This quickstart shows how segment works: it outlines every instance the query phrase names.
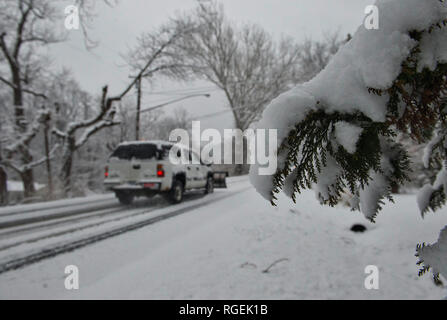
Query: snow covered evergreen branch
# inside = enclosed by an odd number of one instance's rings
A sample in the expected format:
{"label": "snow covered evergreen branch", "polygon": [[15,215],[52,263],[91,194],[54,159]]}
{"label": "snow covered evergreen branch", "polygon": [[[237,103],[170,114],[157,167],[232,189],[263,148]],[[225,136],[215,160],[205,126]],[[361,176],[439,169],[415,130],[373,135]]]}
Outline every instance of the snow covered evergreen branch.
{"label": "snow covered evergreen branch", "polygon": [[[375,3],[381,15],[380,30],[369,30],[361,26],[350,41],[343,46],[325,69],[311,80],[279,96],[265,110],[256,128],[278,130],[278,171],[272,176],[258,176],[258,165],[251,166],[250,179],[259,193],[274,204],[278,193],[282,190],[296,202],[296,193],[313,187],[321,203],[333,206],[339,202],[341,193],[346,187],[354,196],[350,202],[351,209],[359,209],[367,219],[374,220],[385,199],[392,200],[391,191],[393,186],[402,184],[408,177],[410,166],[408,153],[401,144],[394,141],[397,133],[405,133],[418,143],[430,141],[423,161],[428,165],[440,158],[444,164],[433,184],[425,186],[417,198],[422,214],[430,209],[436,210],[445,204],[447,197],[447,145],[445,137],[447,130],[447,7],[444,0],[403,0],[385,1],[379,0]],[[445,269],[438,267],[439,272],[447,276]],[[418,252],[425,251],[418,247]]]}

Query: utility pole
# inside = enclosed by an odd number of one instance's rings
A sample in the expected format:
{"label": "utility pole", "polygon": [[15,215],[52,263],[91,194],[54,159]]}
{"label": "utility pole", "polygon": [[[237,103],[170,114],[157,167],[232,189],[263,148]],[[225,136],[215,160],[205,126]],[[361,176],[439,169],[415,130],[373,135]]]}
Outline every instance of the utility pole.
{"label": "utility pole", "polygon": [[135,139],[137,142],[140,138],[140,120],[141,100],[141,91],[142,81],[141,74],[137,79],[136,83],[137,93],[137,107],[136,116],[135,135]]}

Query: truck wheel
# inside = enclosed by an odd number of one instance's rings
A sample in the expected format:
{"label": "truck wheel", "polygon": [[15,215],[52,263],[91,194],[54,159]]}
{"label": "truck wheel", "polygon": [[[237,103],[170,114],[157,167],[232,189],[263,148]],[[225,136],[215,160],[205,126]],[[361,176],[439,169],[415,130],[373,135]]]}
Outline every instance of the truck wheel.
{"label": "truck wheel", "polygon": [[184,188],[182,181],[174,180],[170,192],[168,193],[168,197],[167,197],[170,202],[174,204],[180,203],[183,200]]}
{"label": "truck wheel", "polygon": [[207,182],[205,189],[205,194],[210,194],[214,192],[214,181],[212,177],[208,177]]}
{"label": "truck wheel", "polygon": [[131,205],[134,199],[134,195],[133,195],[129,193],[118,192],[117,191],[116,196],[121,204],[126,205]]}

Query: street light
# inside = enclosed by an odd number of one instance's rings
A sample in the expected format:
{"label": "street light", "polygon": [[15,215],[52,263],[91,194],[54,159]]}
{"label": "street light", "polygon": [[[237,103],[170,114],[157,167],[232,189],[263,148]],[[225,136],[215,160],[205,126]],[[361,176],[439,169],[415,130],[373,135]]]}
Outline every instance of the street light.
{"label": "street light", "polygon": [[188,99],[195,97],[199,97],[202,96],[208,98],[212,95],[209,94],[194,94],[186,96],[180,98],[169,101],[155,106],[144,109],[141,110],[140,113],[147,112],[163,107],[167,105],[175,103],[183,100]]}
{"label": "street light", "polygon": [[[136,140],[139,140],[140,122],[140,114],[142,113],[151,111],[165,106],[177,102],[190,98],[203,96],[208,98],[212,95],[208,94],[193,94],[169,101],[155,106],[140,110],[140,94],[138,95],[138,99],[137,110],[133,112],[137,112],[136,119],[136,127],[135,134]],[[139,89],[141,85],[141,82],[139,82]]]}

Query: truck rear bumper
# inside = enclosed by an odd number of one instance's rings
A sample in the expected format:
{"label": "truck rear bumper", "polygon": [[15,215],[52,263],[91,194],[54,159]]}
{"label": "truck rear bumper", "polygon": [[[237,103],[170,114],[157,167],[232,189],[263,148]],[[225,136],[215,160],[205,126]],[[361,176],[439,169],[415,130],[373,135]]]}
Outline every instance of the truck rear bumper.
{"label": "truck rear bumper", "polygon": [[116,191],[159,191],[161,188],[161,183],[159,182],[144,182],[136,184],[127,183],[123,184],[117,183],[104,183],[106,189]]}

